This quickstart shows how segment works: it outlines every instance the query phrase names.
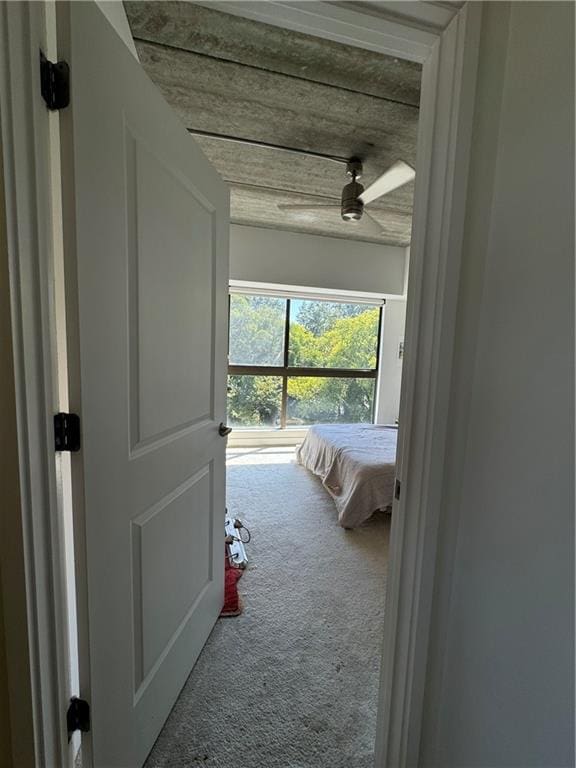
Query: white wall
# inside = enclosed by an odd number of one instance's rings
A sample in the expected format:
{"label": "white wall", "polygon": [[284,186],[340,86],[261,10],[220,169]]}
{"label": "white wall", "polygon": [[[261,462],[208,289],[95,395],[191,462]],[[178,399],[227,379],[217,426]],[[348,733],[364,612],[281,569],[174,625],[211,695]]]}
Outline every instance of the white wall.
{"label": "white wall", "polygon": [[0,377],[0,481],[1,495],[0,518],[0,768],[32,768],[36,765],[33,732],[33,694],[30,676],[26,580],[24,556],[24,536],[20,490],[20,474],[18,450],[14,437],[17,433],[15,380],[12,319],[11,313],[9,248],[4,180],[4,153],[0,134],[0,369],[3,373]]}
{"label": "white wall", "polygon": [[421,766],[441,768],[557,768],[574,765],[574,518],[574,6],[566,2],[485,3],[465,245],[446,480],[421,747]]}
{"label": "white wall", "polygon": [[376,422],[380,424],[394,424],[398,418],[399,413],[400,393],[402,373],[402,360],[399,356],[399,344],[404,341],[404,334],[406,314],[406,301],[402,299],[388,299],[384,308],[383,324],[380,351],[380,375],[378,387]]}
{"label": "white wall", "polygon": [[402,295],[404,291],[404,277],[406,258],[406,248],[283,231],[232,224],[230,236],[230,276],[232,280],[307,287],[337,291],[352,291],[383,295]]}

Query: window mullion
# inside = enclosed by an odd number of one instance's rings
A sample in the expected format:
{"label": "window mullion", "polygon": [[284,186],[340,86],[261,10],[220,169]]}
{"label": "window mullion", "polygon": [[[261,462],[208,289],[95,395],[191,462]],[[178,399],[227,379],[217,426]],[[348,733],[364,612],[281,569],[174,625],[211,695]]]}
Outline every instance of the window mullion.
{"label": "window mullion", "polygon": [[383,313],[383,308],[381,305],[379,312],[379,317],[377,339],[375,377],[372,400],[372,422],[376,422],[376,408],[378,396],[377,388],[383,374],[380,367],[381,365],[381,349],[382,335]]}
{"label": "window mullion", "polygon": [[228,371],[230,375],[278,376],[299,377],[345,378],[356,378],[369,379],[377,377],[378,369],[351,369],[323,368],[317,367],[311,368],[272,366],[254,366],[230,365]]}
{"label": "window mullion", "polygon": [[280,428],[285,430],[287,421],[287,402],[288,394],[287,390],[288,382],[288,377],[284,374],[282,378],[282,396],[281,405],[280,424]]}
{"label": "window mullion", "polygon": [[291,303],[289,298],[286,301],[285,323],[284,342],[284,354],[283,358],[284,366],[284,370],[282,380],[282,395],[280,421],[280,428],[285,430],[287,421],[288,382],[287,371],[289,359],[290,313]]}

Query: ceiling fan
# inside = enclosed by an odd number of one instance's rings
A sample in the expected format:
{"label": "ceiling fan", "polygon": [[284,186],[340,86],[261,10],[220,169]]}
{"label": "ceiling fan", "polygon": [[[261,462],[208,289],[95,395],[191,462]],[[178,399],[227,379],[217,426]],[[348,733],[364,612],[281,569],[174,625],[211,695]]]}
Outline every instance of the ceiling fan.
{"label": "ceiling fan", "polygon": [[366,189],[357,181],[362,175],[362,162],[357,158],[351,158],[347,163],[347,174],[352,180],[343,187],[341,203],[291,204],[279,204],[278,209],[306,213],[322,212],[327,209],[340,209],[342,218],[348,222],[357,222],[363,220],[365,230],[375,234],[382,234],[382,226],[365,210],[365,206],[411,181],[415,178],[415,170],[405,162],[401,160],[396,162]]}

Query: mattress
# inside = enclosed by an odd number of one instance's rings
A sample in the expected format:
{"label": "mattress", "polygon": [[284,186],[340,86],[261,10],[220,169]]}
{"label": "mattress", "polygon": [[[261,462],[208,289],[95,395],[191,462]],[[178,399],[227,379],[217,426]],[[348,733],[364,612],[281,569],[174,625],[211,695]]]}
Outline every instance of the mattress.
{"label": "mattress", "polygon": [[314,426],[310,428],[304,441],[296,450],[297,461],[320,478],[325,488],[333,499],[338,513],[338,521],[343,527],[352,528],[361,525],[377,510],[384,510],[391,507],[394,492],[397,428],[370,424],[338,424]]}

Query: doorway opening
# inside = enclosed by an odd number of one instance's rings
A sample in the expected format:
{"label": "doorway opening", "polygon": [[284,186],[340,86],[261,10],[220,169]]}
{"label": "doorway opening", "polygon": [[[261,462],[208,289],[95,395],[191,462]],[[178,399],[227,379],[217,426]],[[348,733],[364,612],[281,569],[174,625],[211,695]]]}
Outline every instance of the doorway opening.
{"label": "doorway opening", "polygon": [[[127,14],[140,62],[231,189],[231,246],[227,423],[233,430],[227,442],[227,514],[249,529],[248,566],[238,584],[244,610],[239,617],[219,620],[149,757],[147,765],[170,765],[185,756],[214,765],[235,759],[246,765],[372,765],[374,757],[388,547],[400,400],[408,262],[414,185],[411,177],[376,196],[356,222],[343,217],[343,187],[361,183],[366,190],[398,161],[416,166],[421,65],[191,4],[129,3]],[[326,438],[318,452],[333,451],[323,464],[305,445]],[[337,468],[335,457],[347,454],[352,462]],[[338,487],[348,472],[352,489]]]}

